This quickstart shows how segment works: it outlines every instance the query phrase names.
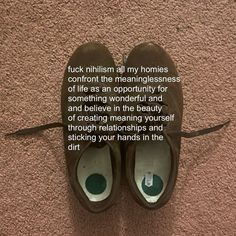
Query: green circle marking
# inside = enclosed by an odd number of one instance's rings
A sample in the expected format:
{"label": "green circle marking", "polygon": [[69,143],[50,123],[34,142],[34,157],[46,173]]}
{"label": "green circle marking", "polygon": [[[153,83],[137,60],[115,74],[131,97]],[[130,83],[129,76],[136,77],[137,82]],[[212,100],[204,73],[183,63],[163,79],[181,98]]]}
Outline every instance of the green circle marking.
{"label": "green circle marking", "polygon": [[145,176],[142,182],[142,188],[145,193],[150,196],[157,196],[160,192],[161,194],[161,192],[163,188],[163,183],[162,179],[158,176],[157,175],[153,175],[153,182],[152,186],[149,186],[145,185]]}
{"label": "green circle marking", "polygon": [[105,190],[107,185],[106,180],[104,176],[100,174],[93,174],[89,176],[88,176],[85,183],[86,188],[88,192],[95,195],[103,193]]}

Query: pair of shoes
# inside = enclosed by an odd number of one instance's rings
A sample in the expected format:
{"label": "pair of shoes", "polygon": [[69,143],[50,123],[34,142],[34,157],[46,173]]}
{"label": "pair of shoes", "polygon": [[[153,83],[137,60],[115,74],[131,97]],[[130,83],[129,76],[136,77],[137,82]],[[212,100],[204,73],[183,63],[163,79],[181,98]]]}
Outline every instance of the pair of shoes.
{"label": "pair of shoes", "polygon": [[[68,97],[73,96],[84,96],[100,94],[101,90],[95,92],[90,90],[78,92],[68,92],[68,87],[72,85],[67,78],[75,76],[75,73],[68,69],[82,66],[83,68],[91,66],[97,67],[116,68],[113,58],[108,49],[100,43],[92,42],[78,47],[69,60],[65,73],[62,88],[61,102],[62,118],[62,123],[53,123],[30,128],[22,129],[9,135],[19,135],[32,134],[47,129],[58,127],[63,127],[66,160],[71,186],[76,196],[84,207],[91,212],[101,212],[113,205],[120,189],[121,169],[121,163],[124,162],[127,181],[135,200],[142,206],[149,209],[158,209],[167,203],[170,198],[174,188],[176,181],[178,170],[181,141],[181,137],[190,138],[216,131],[229,124],[229,121],[213,127],[197,131],[187,132],[181,131],[182,118],[183,112],[183,99],[181,83],[174,81],[171,82],[167,79],[161,82],[151,83],[146,84],[156,88],[160,85],[169,89],[163,94],[163,102],[152,102],[132,103],[132,106],[157,106],[162,107],[162,115],[174,114],[175,119],[171,122],[158,121],[152,122],[152,125],[164,124],[164,130],[162,131],[163,141],[133,141],[121,142],[117,140],[105,141],[100,143],[89,140],[75,141],[73,138],[77,135],[85,136],[87,132],[72,131],[68,129],[68,116],[72,115],[68,109],[69,106],[93,106],[96,102],[68,101]],[[135,47],[129,54],[125,63],[125,67],[154,67],[167,68],[165,75],[168,78],[179,78],[174,64],[170,57],[163,48],[153,43],[144,43]],[[121,76],[128,77],[158,77],[163,76],[163,72],[148,72],[144,71],[137,74],[133,72],[126,72]],[[96,86],[100,88],[108,86],[122,86],[119,82],[115,82],[107,84],[98,82],[79,82],[89,88]],[[76,73],[77,77],[95,77],[100,74],[95,71],[86,72],[81,70]],[[92,123],[97,126],[97,122],[90,122],[82,120],[70,122],[75,126],[81,126],[85,127]],[[152,112],[128,112],[124,115],[138,115],[145,116],[152,115]],[[105,75],[114,79],[118,74],[113,70],[102,73]],[[72,138],[74,142],[79,145],[79,149],[71,150],[67,148],[71,143]],[[123,86],[132,87],[135,85],[141,86],[142,83],[126,82]],[[89,112],[81,111],[78,115],[96,115],[98,112]],[[105,116],[118,115],[116,111],[106,112]],[[106,96],[121,96],[112,91]],[[137,96],[138,93],[128,92],[124,95]],[[157,95],[161,93],[156,89],[155,94]],[[108,103],[104,102],[102,106],[106,106]],[[112,125],[117,122],[107,122]],[[72,84],[79,85],[76,81]],[[148,98],[152,94],[146,94]],[[101,101],[96,104],[101,105]],[[125,125],[130,124],[127,121]]]}

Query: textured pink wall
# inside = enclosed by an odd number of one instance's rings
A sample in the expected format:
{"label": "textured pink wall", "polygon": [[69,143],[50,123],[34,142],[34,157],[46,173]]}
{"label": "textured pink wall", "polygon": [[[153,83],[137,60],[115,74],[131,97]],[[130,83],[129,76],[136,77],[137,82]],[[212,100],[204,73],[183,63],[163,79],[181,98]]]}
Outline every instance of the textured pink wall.
{"label": "textured pink wall", "polygon": [[[34,0],[16,1],[4,0],[0,2],[1,39],[0,62],[1,66],[0,101],[0,124],[1,128],[0,155],[0,235],[67,235],[125,235],[129,236],[170,235],[184,236],[195,235],[236,235],[235,216],[235,201],[236,197],[235,184],[236,169],[235,160],[236,155],[235,122],[236,111],[235,54],[235,17],[236,3],[232,0],[210,1],[206,0],[156,1],[146,0],[124,1],[86,0],[74,1]],[[95,40],[105,43],[113,54],[117,62],[121,61],[122,53],[127,52],[138,43],[151,40],[163,46],[169,53],[176,63],[183,82],[184,98],[184,129],[188,130],[200,128],[231,118],[233,121],[228,128],[219,132],[190,140],[183,140],[178,182],[172,199],[165,207],[157,211],[148,211],[138,206],[131,197],[124,181],[117,204],[106,212],[98,215],[90,214],[79,205],[73,195],[68,182],[63,150],[62,132],[59,130],[49,131],[27,138],[5,139],[3,134],[18,128],[46,123],[53,121],[60,121],[60,89],[65,66],[73,50],[79,45],[90,40]]]}

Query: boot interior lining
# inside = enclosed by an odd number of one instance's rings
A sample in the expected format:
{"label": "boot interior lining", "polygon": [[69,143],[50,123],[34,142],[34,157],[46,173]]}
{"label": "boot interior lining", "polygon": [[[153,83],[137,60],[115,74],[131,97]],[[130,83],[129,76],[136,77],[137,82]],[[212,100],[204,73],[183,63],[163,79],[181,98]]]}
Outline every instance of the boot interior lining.
{"label": "boot interior lining", "polygon": [[171,167],[171,155],[170,148],[167,142],[165,141],[149,141],[137,142],[135,158],[135,168],[134,172],[135,181],[139,191],[148,203],[153,203],[157,202],[160,197],[163,193],[167,185],[170,173]]}
{"label": "boot interior lining", "polygon": [[107,145],[101,148],[90,147],[85,151],[79,161],[77,168],[77,177],[78,181],[89,200],[93,202],[97,202],[101,201],[105,199],[110,195],[112,187],[113,180],[112,167],[110,151],[109,147]]}

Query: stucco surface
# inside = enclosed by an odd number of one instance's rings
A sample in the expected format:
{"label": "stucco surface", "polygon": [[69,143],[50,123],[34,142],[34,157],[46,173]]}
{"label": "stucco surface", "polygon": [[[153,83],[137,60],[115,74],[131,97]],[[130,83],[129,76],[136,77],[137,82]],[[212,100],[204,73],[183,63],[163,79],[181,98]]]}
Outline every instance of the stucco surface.
{"label": "stucco surface", "polygon": [[[236,212],[235,208],[236,190],[235,185],[236,168],[235,161],[236,153],[235,142],[236,92],[235,63],[236,47],[235,27],[236,3],[232,0],[190,0],[178,1],[170,0],[156,1],[146,0],[120,1],[97,0],[63,1],[45,0],[19,1],[1,0],[0,5],[0,49],[0,128],[0,235],[40,235],[61,235],[65,236],[76,235],[114,235],[141,236],[158,235],[165,236],[174,235],[178,236],[201,235],[232,236],[236,234]],[[183,83],[184,103],[184,112],[183,129],[191,130],[205,127],[231,118],[232,122],[228,128],[213,134],[189,140],[182,140],[182,146],[178,180],[174,193],[169,203],[158,211],[147,211],[134,202],[124,180],[117,203],[110,209],[102,214],[94,215],[84,210],[76,200],[68,183],[67,173],[64,157],[62,134],[61,130],[46,131],[40,134],[24,138],[4,138],[4,133],[21,128],[60,120],[60,91],[65,65],[76,46],[92,40],[105,43],[114,56],[118,65],[121,61],[122,54],[127,53],[137,44],[146,41],[153,41],[163,46],[175,61]]]}

